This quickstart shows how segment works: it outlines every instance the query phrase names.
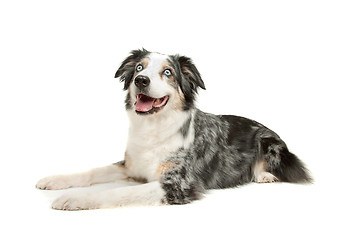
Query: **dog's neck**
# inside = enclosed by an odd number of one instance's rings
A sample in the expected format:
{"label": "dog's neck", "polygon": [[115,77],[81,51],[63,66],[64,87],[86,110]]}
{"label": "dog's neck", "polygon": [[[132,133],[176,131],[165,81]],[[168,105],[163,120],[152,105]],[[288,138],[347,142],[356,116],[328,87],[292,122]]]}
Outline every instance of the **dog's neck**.
{"label": "dog's neck", "polygon": [[173,111],[171,114],[163,112],[161,114],[145,115],[139,115],[133,111],[128,110],[128,115],[130,122],[129,137],[142,138],[145,144],[149,141],[163,142],[166,141],[173,136],[181,133],[182,128],[192,117],[195,110],[185,111]]}

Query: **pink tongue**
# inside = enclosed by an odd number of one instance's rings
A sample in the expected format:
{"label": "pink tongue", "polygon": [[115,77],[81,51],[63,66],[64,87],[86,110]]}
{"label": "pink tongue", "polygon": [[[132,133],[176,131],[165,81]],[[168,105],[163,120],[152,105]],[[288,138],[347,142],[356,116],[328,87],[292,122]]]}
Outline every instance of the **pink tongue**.
{"label": "pink tongue", "polygon": [[145,96],[141,96],[140,98],[138,95],[137,100],[136,107],[136,111],[145,112],[146,112],[152,109],[155,99]]}

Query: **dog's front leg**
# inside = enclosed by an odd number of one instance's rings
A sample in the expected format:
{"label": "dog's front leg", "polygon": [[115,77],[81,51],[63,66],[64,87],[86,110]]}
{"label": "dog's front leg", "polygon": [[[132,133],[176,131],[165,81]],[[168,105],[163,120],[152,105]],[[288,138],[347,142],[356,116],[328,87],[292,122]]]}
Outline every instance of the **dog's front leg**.
{"label": "dog's front leg", "polygon": [[126,178],[125,169],[124,165],[117,163],[112,165],[104,167],[96,168],[85,172],[72,174],[57,175],[46,177],[38,181],[36,187],[40,189],[52,190],[65,189],[72,187],[84,187],[99,183],[105,183],[123,179]]}
{"label": "dog's front leg", "polygon": [[52,208],[62,210],[83,210],[105,208],[114,208],[123,206],[136,205],[144,206],[155,205],[160,205],[165,197],[165,192],[158,181],[154,181],[149,183],[133,186],[119,188],[97,192],[78,192],[66,194],[55,200],[52,205]]}

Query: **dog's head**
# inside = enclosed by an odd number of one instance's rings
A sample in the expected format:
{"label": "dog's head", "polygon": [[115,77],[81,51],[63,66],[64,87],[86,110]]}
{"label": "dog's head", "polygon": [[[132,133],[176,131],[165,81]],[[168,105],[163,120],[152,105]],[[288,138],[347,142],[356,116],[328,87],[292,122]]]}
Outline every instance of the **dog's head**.
{"label": "dog's head", "polygon": [[166,109],[181,110],[188,110],[193,107],[198,87],[205,89],[204,83],[201,78],[200,74],[190,58],[178,55],[165,55],[157,53],[153,53],[144,49],[132,51],[130,56],[125,59],[115,74],[115,78],[120,77],[120,81],[124,82],[124,90],[129,91],[125,102],[127,110],[132,110],[139,114],[150,114],[162,112]]}

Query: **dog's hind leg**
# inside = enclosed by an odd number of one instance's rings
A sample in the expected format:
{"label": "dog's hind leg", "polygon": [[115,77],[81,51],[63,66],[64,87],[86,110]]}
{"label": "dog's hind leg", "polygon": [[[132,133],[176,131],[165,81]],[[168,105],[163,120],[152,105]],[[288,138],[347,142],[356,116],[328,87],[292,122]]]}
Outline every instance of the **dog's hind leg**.
{"label": "dog's hind leg", "polygon": [[271,175],[275,176],[274,180],[278,180],[283,182],[304,183],[311,183],[312,179],[308,171],[304,165],[299,158],[289,151],[285,143],[279,138],[274,136],[275,137],[264,137],[260,139],[261,157],[263,164],[262,168],[264,171],[259,174],[265,176],[266,182],[270,179],[271,181]]}
{"label": "dog's hind leg", "polygon": [[80,173],[70,174],[57,175],[46,177],[38,181],[36,187],[40,189],[50,190],[54,190],[65,189],[73,187],[86,187],[94,184],[111,182],[113,181],[120,180],[126,178],[125,173],[125,167],[122,163],[117,163],[112,165],[104,167],[97,168],[84,172]]}
{"label": "dog's hind leg", "polygon": [[264,161],[260,161],[262,162],[256,162],[254,168],[253,172],[254,176],[254,181],[257,183],[268,183],[275,182],[279,181],[277,177],[276,177],[272,174],[266,170],[265,166],[266,162]]}

